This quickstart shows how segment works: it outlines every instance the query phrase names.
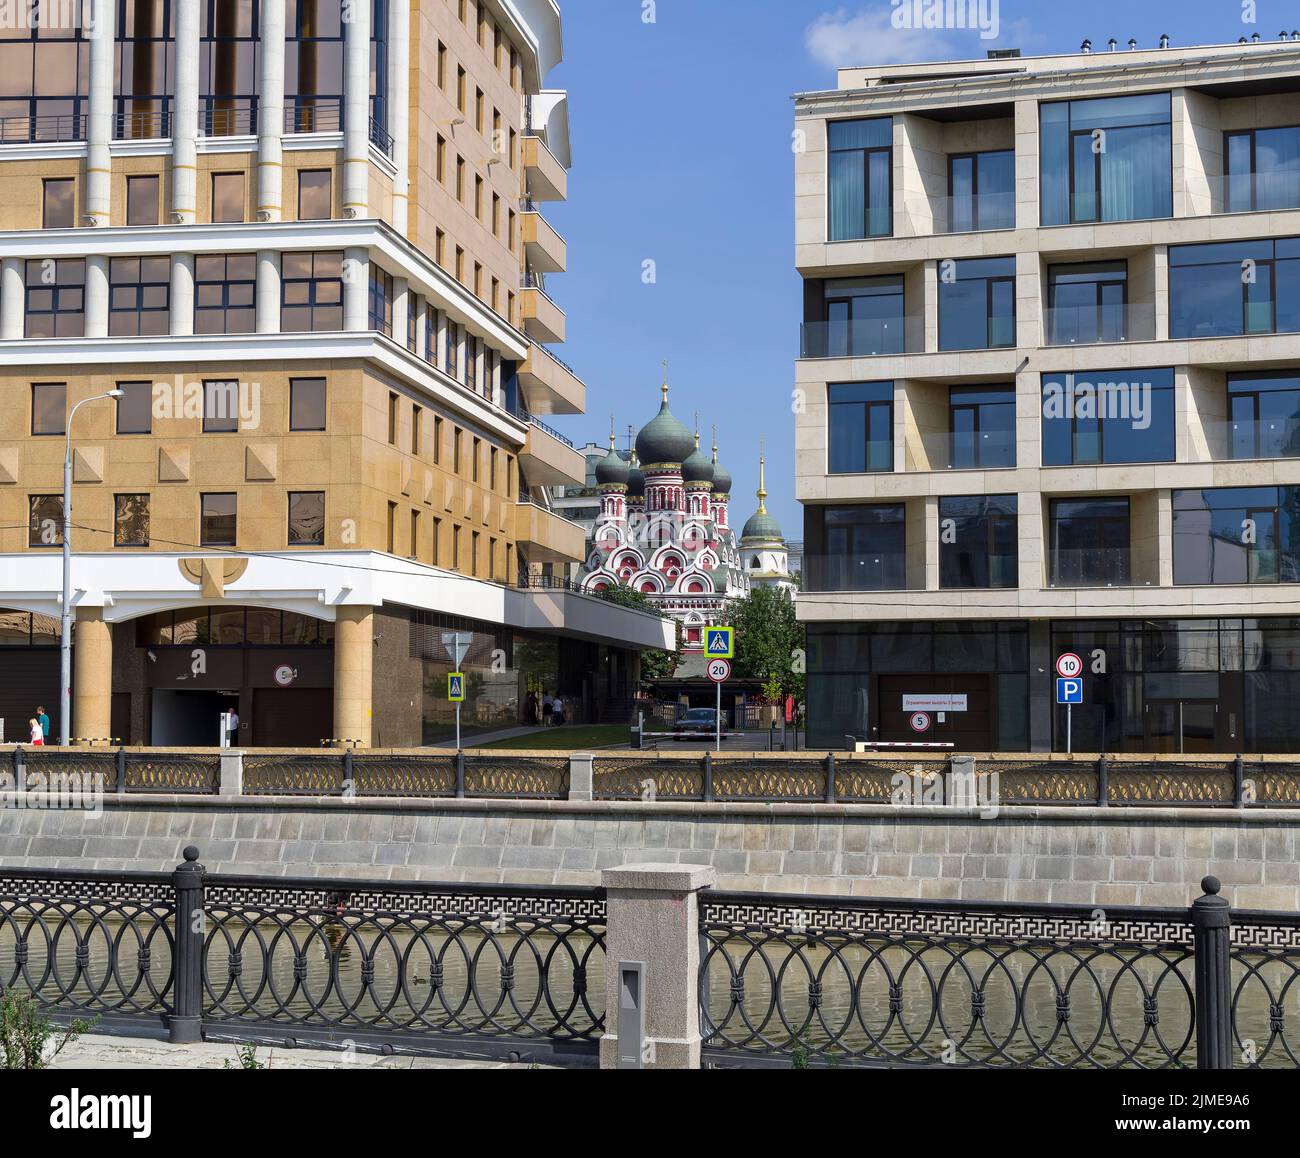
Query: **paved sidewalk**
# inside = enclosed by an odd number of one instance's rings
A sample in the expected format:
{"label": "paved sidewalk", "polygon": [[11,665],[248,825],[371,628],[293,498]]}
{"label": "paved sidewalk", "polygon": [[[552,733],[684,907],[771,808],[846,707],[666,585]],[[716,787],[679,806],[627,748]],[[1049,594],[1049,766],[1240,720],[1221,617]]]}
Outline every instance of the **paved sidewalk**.
{"label": "paved sidewalk", "polygon": [[[241,1068],[237,1046],[231,1042],[176,1045],[165,1041],[90,1034],[84,1036],[64,1049],[51,1068],[63,1070],[78,1069],[223,1069],[227,1060],[231,1068]],[[272,1070],[351,1069],[362,1070],[463,1069],[510,1069],[533,1068],[529,1063],[402,1056],[385,1056],[373,1053],[312,1049],[297,1049],[276,1045],[259,1045],[255,1056],[264,1068]]]}

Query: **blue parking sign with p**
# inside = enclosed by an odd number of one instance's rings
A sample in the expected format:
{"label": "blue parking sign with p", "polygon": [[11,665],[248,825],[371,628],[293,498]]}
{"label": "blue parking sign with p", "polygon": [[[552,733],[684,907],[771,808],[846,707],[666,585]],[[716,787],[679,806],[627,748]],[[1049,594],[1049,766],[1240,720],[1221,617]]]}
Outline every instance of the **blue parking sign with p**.
{"label": "blue parking sign with p", "polygon": [[463,702],[465,698],[464,691],[464,677],[463,673],[450,673],[448,677],[448,698],[449,702]]}
{"label": "blue parking sign with p", "polygon": [[1083,705],[1083,681],[1079,678],[1058,678],[1056,682],[1057,688],[1057,703],[1063,705]]}
{"label": "blue parking sign with p", "polygon": [[705,633],[705,659],[712,659],[722,658],[727,659],[733,658],[734,648],[734,629],[729,627],[708,627]]}

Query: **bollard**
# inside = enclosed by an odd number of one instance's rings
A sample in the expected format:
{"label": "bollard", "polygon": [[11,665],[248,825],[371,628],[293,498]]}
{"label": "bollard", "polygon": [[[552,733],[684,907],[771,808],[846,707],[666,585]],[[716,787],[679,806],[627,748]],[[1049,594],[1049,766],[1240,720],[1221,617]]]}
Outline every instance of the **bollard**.
{"label": "bollard", "polygon": [[1237,754],[1234,763],[1234,804],[1238,807],[1244,806],[1244,764],[1242,754]]}
{"label": "bollard", "polygon": [[203,961],[205,932],[204,909],[204,867],[198,863],[199,850],[194,846],[187,846],[183,853],[185,863],[177,867],[171,876],[175,891],[172,1010],[169,1020],[169,1040],[175,1044],[190,1044],[202,1040]]}
{"label": "bollard", "polygon": [[1098,761],[1098,806],[1103,807],[1109,807],[1109,762],[1106,756],[1102,755]]}
{"label": "bollard", "polygon": [[341,793],[343,797],[348,798],[354,795],[353,749],[344,749],[342,764],[342,778]]}
{"label": "bollard", "polygon": [[119,746],[116,756],[116,777],[115,792],[120,794],[126,792],[126,755],[124,747]]}
{"label": "bollard", "polygon": [[[699,1069],[701,1054],[699,991],[700,948],[698,892],[713,885],[717,874],[711,866],[672,864],[629,864],[602,873],[607,905],[607,934],[606,1007],[610,1012],[600,1044],[600,1068]],[[642,1033],[642,1050],[637,1068],[619,1064],[619,1013],[626,1008],[631,1018],[622,1025],[625,1045],[630,1034]],[[639,964],[640,972],[634,991],[627,987]]]}
{"label": "bollard", "polygon": [[825,759],[826,781],[825,803],[832,804],[836,802],[836,758],[834,752],[828,752]]}
{"label": "bollard", "polygon": [[1220,896],[1221,884],[1217,878],[1208,875],[1200,884],[1205,893],[1192,904],[1190,912],[1193,929],[1197,1055],[1197,1069],[1233,1069],[1232,1010],[1230,941],[1231,937],[1231,914],[1229,902]]}
{"label": "bollard", "polygon": [[455,796],[458,798],[465,798],[465,757],[463,751],[458,751],[456,756],[455,765]]}
{"label": "bollard", "polygon": [[707,752],[703,755],[703,800],[711,803],[714,799],[713,789],[712,762],[712,754]]}

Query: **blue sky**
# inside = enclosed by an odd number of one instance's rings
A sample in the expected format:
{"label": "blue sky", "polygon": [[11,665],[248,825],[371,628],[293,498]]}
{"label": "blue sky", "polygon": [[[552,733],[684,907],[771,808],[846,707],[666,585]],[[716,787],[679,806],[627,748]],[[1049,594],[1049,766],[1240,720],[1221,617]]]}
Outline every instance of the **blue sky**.
{"label": "blue sky", "polygon": [[[914,60],[982,57],[989,47],[1018,46],[1027,54],[1076,50],[1086,36],[1101,50],[1110,37],[1152,48],[1166,32],[1176,46],[1231,42],[1257,31],[1267,41],[1300,24],[1294,0],[1179,0],[1093,0],[1078,6],[1054,0],[1002,0],[997,6],[999,38],[984,41],[974,32],[894,30],[889,0],[835,4],[816,0],[656,0],[651,24],[643,21],[644,0],[562,0],[566,59],[546,85],[569,90],[573,157],[568,204],[547,207],[548,216],[568,242],[569,273],[551,278],[547,287],[568,314],[568,342],[559,351],[589,385],[587,417],[555,420],[575,442],[606,439],[612,411],[620,429],[643,425],[657,411],[660,361],[668,358],[673,410],[687,424],[698,408],[703,429],[717,423],[722,457],[735,478],[733,514],[737,527],[754,511],[759,439],[767,438],[769,506],[790,538],[802,538],[802,516],[793,496],[793,419],[789,408],[802,298],[793,263],[792,93],[833,88],[836,66]],[[655,283],[643,283],[643,262],[655,262]]]}

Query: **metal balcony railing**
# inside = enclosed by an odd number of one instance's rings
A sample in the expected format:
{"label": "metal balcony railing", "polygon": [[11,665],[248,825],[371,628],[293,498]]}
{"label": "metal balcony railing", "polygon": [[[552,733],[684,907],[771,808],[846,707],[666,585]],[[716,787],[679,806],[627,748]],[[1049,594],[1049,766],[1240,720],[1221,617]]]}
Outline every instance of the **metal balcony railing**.
{"label": "metal balcony railing", "polygon": [[54,115],[20,116],[0,118],[0,144],[10,144],[48,142],[70,142],[86,140],[87,118],[84,114],[60,114]]}
{"label": "metal balcony railing", "polygon": [[575,449],[573,442],[546,424],[521,405],[517,405],[514,412],[515,416],[549,435],[571,449]]}
{"label": "metal balcony railing", "polygon": [[290,102],[286,105],[284,132],[288,135],[343,131],[343,104],[341,98],[310,98]]}

